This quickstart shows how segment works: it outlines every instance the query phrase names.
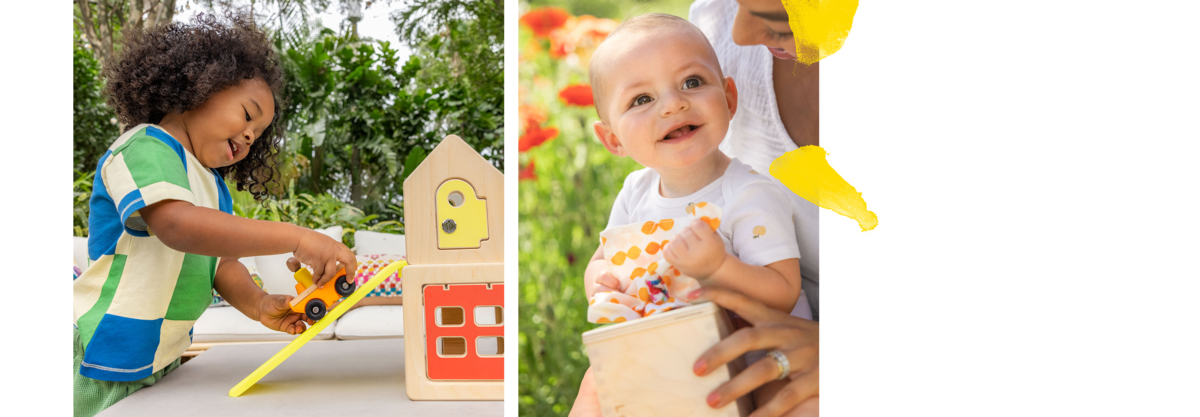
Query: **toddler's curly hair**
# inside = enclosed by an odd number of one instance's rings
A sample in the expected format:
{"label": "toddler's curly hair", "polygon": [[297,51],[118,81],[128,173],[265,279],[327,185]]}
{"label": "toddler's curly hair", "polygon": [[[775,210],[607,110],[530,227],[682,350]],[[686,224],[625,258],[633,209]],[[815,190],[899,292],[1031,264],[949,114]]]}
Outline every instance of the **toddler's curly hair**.
{"label": "toddler's curly hair", "polygon": [[223,21],[210,14],[199,14],[188,23],[174,22],[147,29],[126,31],[124,48],[117,59],[103,68],[103,75],[107,80],[106,101],[116,112],[120,121],[129,129],[141,123],[160,123],[166,114],[185,112],[199,107],[213,94],[249,79],[259,78],[265,81],[275,97],[275,119],[253,143],[246,158],[236,164],[218,169],[222,176],[236,180],[238,190],[248,190],[256,200],[263,200],[268,193],[268,184],[278,181],[277,155],[282,144],[283,130],[275,126],[283,106],[280,95],[283,85],[283,72],[277,57],[266,34],[257,27],[249,15],[228,13]]}

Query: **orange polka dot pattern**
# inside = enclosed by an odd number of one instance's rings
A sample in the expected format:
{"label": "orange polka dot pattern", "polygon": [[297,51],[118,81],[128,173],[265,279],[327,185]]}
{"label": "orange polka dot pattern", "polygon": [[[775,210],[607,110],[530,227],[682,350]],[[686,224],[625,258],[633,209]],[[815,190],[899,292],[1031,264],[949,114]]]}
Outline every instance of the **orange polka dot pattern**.
{"label": "orange polka dot pattern", "polygon": [[699,288],[699,283],[693,278],[684,275],[663,258],[662,250],[682,228],[675,228],[676,223],[685,225],[695,218],[699,218],[715,230],[720,224],[721,208],[713,204],[700,202],[687,206],[685,217],[626,225],[603,231],[600,237],[604,256],[609,262],[608,271],[617,277],[626,291],[597,293],[589,303],[588,321],[594,323],[618,323],[636,319],[688,305],[677,297]]}

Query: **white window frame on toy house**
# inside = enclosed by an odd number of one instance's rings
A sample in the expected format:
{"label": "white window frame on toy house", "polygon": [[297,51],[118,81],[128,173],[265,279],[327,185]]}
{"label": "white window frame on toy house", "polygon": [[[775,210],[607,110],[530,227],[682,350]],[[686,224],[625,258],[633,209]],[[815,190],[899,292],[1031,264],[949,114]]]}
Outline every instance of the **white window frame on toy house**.
{"label": "white window frame on toy house", "polygon": [[[475,355],[484,358],[503,358],[505,354],[503,348],[504,336],[477,336],[475,342]],[[480,339],[491,338],[496,339],[496,354],[485,354],[480,352]]]}
{"label": "white window frame on toy house", "polygon": [[[495,327],[504,325],[504,307],[501,305],[480,305],[474,307],[473,311],[474,325],[478,327]],[[498,309],[494,318],[496,319],[496,323],[490,324],[479,323],[478,316],[480,318],[479,309],[490,307]]]}
{"label": "white window frame on toy house", "polygon": [[[434,309],[436,315],[434,322],[439,327],[464,327],[466,323],[466,309],[461,306],[439,306]],[[457,309],[462,311],[462,322],[455,324],[445,324],[445,315],[443,311],[448,309]]]}
{"label": "white window frame on toy house", "polygon": [[[436,355],[442,358],[462,358],[467,356],[469,352],[467,348],[467,338],[462,336],[441,336],[436,339],[437,350]],[[444,341],[448,339],[461,339],[463,342],[463,353],[458,355],[444,353],[445,349],[445,345]]]}

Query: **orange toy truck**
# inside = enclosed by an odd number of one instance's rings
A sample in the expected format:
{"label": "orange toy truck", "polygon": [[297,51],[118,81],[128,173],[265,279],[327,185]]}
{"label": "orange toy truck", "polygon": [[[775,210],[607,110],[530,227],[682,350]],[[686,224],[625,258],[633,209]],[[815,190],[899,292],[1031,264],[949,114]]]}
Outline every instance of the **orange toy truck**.
{"label": "orange toy truck", "polygon": [[343,297],[353,294],[356,288],[356,284],[348,279],[344,269],[340,270],[336,276],[334,285],[328,285],[323,288],[317,288],[309,271],[305,268],[301,268],[293,275],[297,282],[296,287],[298,294],[291,302],[291,310],[297,313],[303,312],[309,320],[317,321],[324,317],[335,302]]}

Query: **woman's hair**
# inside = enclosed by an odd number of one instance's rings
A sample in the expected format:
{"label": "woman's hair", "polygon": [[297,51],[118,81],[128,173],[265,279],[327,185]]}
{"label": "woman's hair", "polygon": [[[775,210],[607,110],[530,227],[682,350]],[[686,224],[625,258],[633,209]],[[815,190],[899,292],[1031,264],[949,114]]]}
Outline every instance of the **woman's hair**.
{"label": "woman's hair", "polygon": [[275,182],[278,172],[276,155],[281,147],[284,132],[276,126],[282,107],[280,93],[283,86],[282,68],[266,34],[256,26],[249,15],[227,13],[223,21],[210,14],[199,14],[188,23],[175,22],[146,29],[126,31],[124,48],[115,62],[108,63],[102,71],[107,83],[107,104],[115,110],[119,119],[128,129],[143,123],[158,123],[168,114],[185,112],[199,107],[213,94],[250,79],[259,78],[266,82],[275,97],[275,119],[253,143],[246,158],[234,165],[216,169],[225,177],[232,175],[238,190],[247,190],[259,201],[268,194],[268,183]]}

